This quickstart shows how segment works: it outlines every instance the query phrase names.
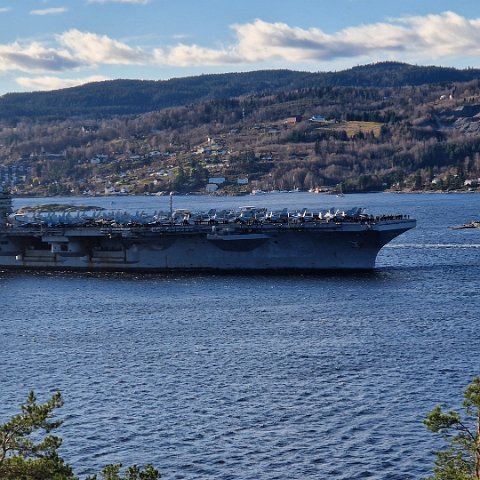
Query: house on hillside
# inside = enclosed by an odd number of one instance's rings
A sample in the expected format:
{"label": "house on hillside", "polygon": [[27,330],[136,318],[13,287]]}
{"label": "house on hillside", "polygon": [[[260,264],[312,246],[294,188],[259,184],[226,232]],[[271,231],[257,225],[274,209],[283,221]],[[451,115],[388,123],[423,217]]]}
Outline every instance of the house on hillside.
{"label": "house on hillside", "polygon": [[82,132],[85,133],[96,133],[99,129],[99,127],[94,125],[83,125],[82,128]]}
{"label": "house on hillside", "polygon": [[284,124],[294,124],[298,123],[302,121],[302,116],[298,115],[296,116],[292,116],[287,118],[284,122]]}
{"label": "house on hillside", "polygon": [[225,183],[226,179],[223,177],[212,177],[210,178],[209,179],[209,184],[213,184],[220,185],[224,183]]}
{"label": "house on hillside", "polygon": [[309,120],[310,122],[317,123],[321,123],[326,122],[326,118],[324,116],[318,115],[313,115]]}
{"label": "house on hillside", "polygon": [[480,186],[480,179],[466,179],[464,182],[464,186],[469,187],[477,187],[479,184]]}
{"label": "house on hillside", "polygon": [[209,193],[213,193],[218,190],[218,185],[213,183],[208,183],[206,187],[206,192]]}

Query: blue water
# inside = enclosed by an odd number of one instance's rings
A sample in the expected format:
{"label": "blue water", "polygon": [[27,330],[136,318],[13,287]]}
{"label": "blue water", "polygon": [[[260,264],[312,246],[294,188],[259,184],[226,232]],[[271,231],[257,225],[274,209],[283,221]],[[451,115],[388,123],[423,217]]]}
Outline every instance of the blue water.
{"label": "blue water", "polygon": [[[62,390],[66,402],[60,413],[65,422],[59,432],[63,438],[62,454],[82,478],[109,463],[153,463],[166,479],[420,479],[431,471],[434,449],[443,445],[421,424],[424,417],[438,402],[448,408],[460,407],[463,390],[474,375],[480,375],[478,313],[480,285],[480,229],[454,230],[448,228],[480,217],[480,194],[425,195],[383,194],[332,196],[299,193],[238,198],[174,197],[175,208],[207,209],[211,206],[238,206],[244,204],[322,208],[364,206],[372,213],[406,213],[418,219],[418,227],[393,241],[379,253],[376,270],[370,274],[301,276],[72,274],[68,273],[0,273],[1,320],[0,421],[15,413],[31,388],[44,400],[56,389]],[[113,198],[114,208],[137,210],[169,209],[167,197]],[[75,202],[111,207],[112,198],[80,199]],[[14,205],[38,204],[38,200],[17,199]]]}

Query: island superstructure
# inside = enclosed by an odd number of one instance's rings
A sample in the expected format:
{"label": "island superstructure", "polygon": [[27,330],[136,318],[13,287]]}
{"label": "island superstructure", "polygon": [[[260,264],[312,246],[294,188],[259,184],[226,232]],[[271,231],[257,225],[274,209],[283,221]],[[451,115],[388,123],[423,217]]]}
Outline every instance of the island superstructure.
{"label": "island superstructure", "polygon": [[0,195],[0,269],[34,269],[51,270],[160,272],[177,271],[294,271],[349,270],[373,269],[378,252],[387,243],[416,225],[415,220],[403,215],[368,215],[363,209],[311,211],[304,209],[291,212],[287,209],[276,211],[250,206],[220,211],[213,209],[206,213],[193,213],[187,210],[177,210],[164,213],[130,215],[117,212],[97,211],[12,213],[11,197],[3,191]]}

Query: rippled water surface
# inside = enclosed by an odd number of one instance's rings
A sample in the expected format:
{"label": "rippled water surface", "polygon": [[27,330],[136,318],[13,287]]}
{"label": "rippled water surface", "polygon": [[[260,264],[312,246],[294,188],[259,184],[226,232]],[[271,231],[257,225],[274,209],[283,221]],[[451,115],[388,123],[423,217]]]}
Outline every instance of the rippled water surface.
{"label": "rippled water surface", "polygon": [[[0,272],[1,320],[0,421],[15,413],[31,388],[44,400],[54,389],[60,389],[65,396],[62,454],[81,477],[111,462],[156,464],[165,479],[418,479],[430,472],[433,461],[432,450],[442,445],[421,424],[427,412],[438,402],[449,408],[460,406],[462,391],[474,375],[480,375],[478,313],[480,285],[480,229],[454,230],[448,228],[480,217],[480,195],[348,195],[342,198],[299,194],[234,199],[175,197],[176,206],[205,209],[209,206],[249,204],[336,207],[366,206],[372,213],[407,213],[418,219],[418,228],[401,236],[382,250],[372,274],[302,276],[65,274]],[[155,209],[168,198],[115,198],[115,206],[132,210]],[[90,203],[112,207],[110,199],[90,199]],[[35,202],[17,199],[17,206]]]}

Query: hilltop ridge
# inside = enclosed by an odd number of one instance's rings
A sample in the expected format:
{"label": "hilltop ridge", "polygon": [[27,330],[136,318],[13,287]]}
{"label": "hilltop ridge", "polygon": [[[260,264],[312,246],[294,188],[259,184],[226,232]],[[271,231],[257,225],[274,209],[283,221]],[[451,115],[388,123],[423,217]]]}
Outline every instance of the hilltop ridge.
{"label": "hilltop ridge", "polygon": [[94,117],[109,117],[117,115],[134,115],[171,107],[178,107],[209,100],[214,100],[251,95],[265,95],[300,89],[334,86],[355,87],[391,87],[414,86],[447,82],[464,82],[480,78],[480,69],[460,69],[434,66],[418,66],[395,62],[381,62],[374,64],[359,66],[337,72],[321,72],[315,73],[286,70],[266,70],[238,73],[213,74],[163,80],[129,80],[123,79],[90,83],[81,86],[46,92],[18,93],[9,93],[0,97],[0,120],[13,120],[21,118],[69,118],[77,116]]}

